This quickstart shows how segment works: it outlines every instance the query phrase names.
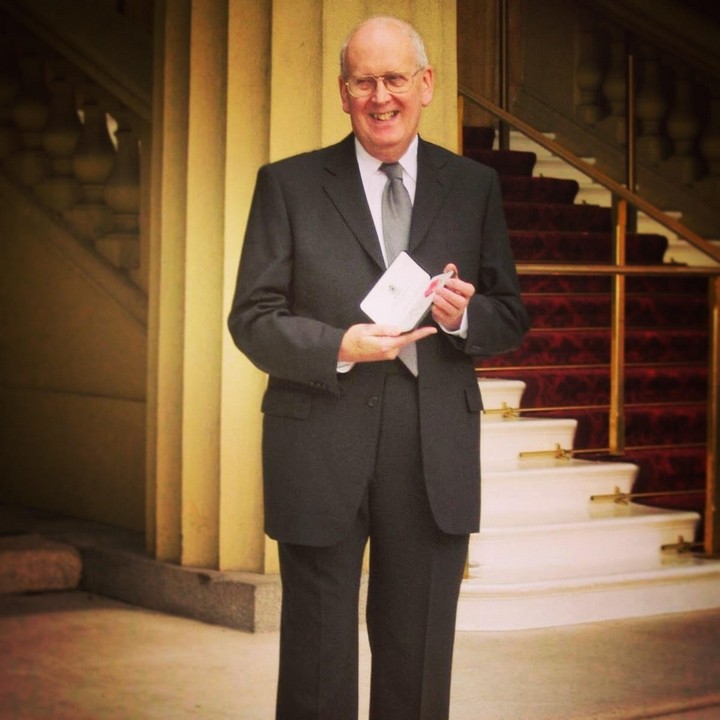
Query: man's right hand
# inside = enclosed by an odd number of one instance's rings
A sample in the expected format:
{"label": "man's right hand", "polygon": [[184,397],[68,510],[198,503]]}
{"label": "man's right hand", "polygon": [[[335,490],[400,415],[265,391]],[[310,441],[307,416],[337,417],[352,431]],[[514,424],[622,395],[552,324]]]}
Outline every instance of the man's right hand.
{"label": "man's right hand", "polygon": [[396,358],[401,348],[424,338],[437,333],[437,328],[430,326],[421,327],[403,334],[396,326],[373,324],[358,324],[350,327],[343,336],[340,347],[338,357],[338,362],[366,362],[392,360]]}

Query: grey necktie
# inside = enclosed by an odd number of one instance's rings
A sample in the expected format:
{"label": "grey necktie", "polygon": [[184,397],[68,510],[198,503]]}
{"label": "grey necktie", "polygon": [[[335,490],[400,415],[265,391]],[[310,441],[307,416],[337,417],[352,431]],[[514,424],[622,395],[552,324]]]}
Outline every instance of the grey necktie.
{"label": "grey necktie", "polygon": [[[399,163],[383,164],[380,169],[389,177],[382,195],[382,217],[384,241],[387,265],[390,265],[400,252],[407,250],[409,237],[412,211],[412,205],[409,194],[402,180],[403,170]],[[418,376],[417,355],[417,349],[414,343],[403,348],[399,353],[399,357],[413,375]]]}

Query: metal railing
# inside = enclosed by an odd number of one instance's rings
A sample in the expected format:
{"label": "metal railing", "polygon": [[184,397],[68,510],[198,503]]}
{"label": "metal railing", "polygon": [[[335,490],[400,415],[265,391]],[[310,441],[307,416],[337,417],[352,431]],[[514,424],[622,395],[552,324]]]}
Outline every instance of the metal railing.
{"label": "metal railing", "polygon": [[720,556],[720,524],[718,476],[720,472],[720,265],[696,266],[690,267],[674,265],[626,265],[625,248],[629,206],[642,212],[673,233],[684,239],[711,260],[720,263],[720,250],[646,200],[587,163],[553,140],[498,105],[462,86],[458,88],[460,128],[465,102],[473,103],[493,115],[505,126],[514,128],[609,191],[613,198],[615,224],[613,264],[582,265],[578,264],[517,263],[518,274],[573,275],[609,276],[612,280],[612,290],[609,443],[612,454],[623,455],[625,446],[624,433],[625,406],[623,393],[625,329],[625,279],[629,276],[704,276],[708,278],[708,303],[710,311],[708,372],[706,488],[704,551],[708,556]]}

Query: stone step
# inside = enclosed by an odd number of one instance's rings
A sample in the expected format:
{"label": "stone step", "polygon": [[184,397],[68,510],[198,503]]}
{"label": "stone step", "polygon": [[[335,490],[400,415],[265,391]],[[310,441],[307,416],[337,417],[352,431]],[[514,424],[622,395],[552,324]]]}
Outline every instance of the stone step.
{"label": "stone step", "polygon": [[73,546],[47,539],[34,533],[25,535],[13,535],[0,537],[0,594],[15,594],[76,589],[79,585],[82,571],[82,564],[79,552]]}
{"label": "stone step", "polygon": [[482,473],[482,527],[510,526],[523,518],[547,518],[571,516],[581,509],[590,512],[592,508],[590,498],[597,495],[611,495],[617,490],[626,493],[630,491],[639,468],[635,464],[620,462],[598,462],[575,459],[562,460],[550,459],[521,461],[519,467],[508,470],[487,470]]}
{"label": "stone step", "polygon": [[497,411],[504,411],[510,409],[518,409],[521,404],[521,399],[527,384],[520,380],[497,378],[485,378],[479,377],[478,384],[482,397],[484,410],[487,415],[502,418],[502,413]]}
{"label": "stone step", "polygon": [[464,580],[461,588],[456,627],[462,631],[500,631],[550,627],[709,609],[718,607],[720,592],[720,561],[701,559],[686,554],[659,557],[652,563],[613,562],[601,572],[597,567],[585,571],[581,565],[574,566],[571,574],[564,568],[516,569]]}
{"label": "stone step", "polygon": [[542,509],[537,516],[516,517],[512,525],[482,527],[480,532],[471,536],[469,554],[469,573],[471,577],[480,577],[489,569],[525,568],[529,570],[565,567],[574,574],[579,566],[586,569],[596,566],[602,567],[610,559],[656,561],[663,545],[675,543],[681,538],[686,541],[693,541],[700,518],[696,512],[667,510],[636,504],[593,503],[561,515],[546,515]]}
{"label": "stone step", "polygon": [[521,467],[526,453],[548,453],[548,458],[559,450],[572,450],[578,420],[570,418],[559,419],[516,417],[502,419],[492,415],[483,415],[481,419],[481,433],[480,442],[483,473],[492,470],[507,470]]}

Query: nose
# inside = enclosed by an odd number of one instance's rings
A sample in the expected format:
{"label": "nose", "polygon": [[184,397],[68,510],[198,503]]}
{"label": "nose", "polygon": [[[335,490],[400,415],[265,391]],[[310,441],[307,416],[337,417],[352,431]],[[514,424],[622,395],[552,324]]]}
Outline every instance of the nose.
{"label": "nose", "polygon": [[391,94],[385,85],[384,79],[378,78],[375,83],[375,88],[372,96],[376,103],[383,103],[391,98]]}

